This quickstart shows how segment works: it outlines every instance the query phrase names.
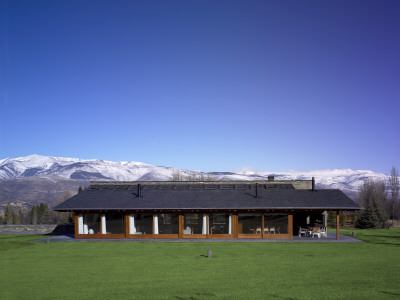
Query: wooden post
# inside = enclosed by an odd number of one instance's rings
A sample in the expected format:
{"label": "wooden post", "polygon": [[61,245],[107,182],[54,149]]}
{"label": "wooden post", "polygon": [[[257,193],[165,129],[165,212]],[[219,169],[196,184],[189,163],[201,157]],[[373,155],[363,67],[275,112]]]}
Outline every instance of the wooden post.
{"label": "wooden post", "polygon": [[210,234],[209,231],[209,214],[207,214],[207,219],[206,217],[207,221],[207,227],[206,234],[206,238],[207,238],[211,237],[208,235]]}
{"label": "wooden post", "polygon": [[103,234],[102,229],[103,231],[103,214],[100,213],[99,216],[100,214],[100,234],[102,235]]}
{"label": "wooden post", "polygon": [[293,238],[293,213],[289,213],[288,216],[288,230],[289,238]]}
{"label": "wooden post", "polygon": [[130,229],[130,221],[129,214],[126,214],[125,212],[125,238],[128,238],[130,233],[129,231]]}
{"label": "wooden post", "polygon": [[261,237],[264,238],[264,214],[262,214],[262,222],[261,233]]}
{"label": "wooden post", "polygon": [[238,238],[239,230],[239,217],[237,213],[235,213],[235,214],[231,216],[233,217],[232,218],[234,222],[232,223],[236,225],[233,226],[234,231],[232,231],[236,234],[233,236],[236,240]]}
{"label": "wooden post", "polygon": [[339,240],[339,236],[340,228],[339,230],[340,224],[340,211],[335,212],[337,213],[336,218],[336,239]]}
{"label": "wooden post", "polygon": [[180,214],[178,216],[178,238],[183,238],[184,226],[184,216]]}
{"label": "wooden post", "polygon": [[76,238],[79,233],[79,213],[77,212],[76,211],[74,216],[75,222],[75,240]]}

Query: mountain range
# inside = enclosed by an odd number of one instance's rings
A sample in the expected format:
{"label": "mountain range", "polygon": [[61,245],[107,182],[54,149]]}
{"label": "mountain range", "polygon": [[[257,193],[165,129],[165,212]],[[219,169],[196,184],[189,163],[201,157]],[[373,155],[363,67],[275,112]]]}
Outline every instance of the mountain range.
{"label": "mountain range", "polygon": [[[66,191],[75,194],[80,186],[88,186],[90,181],[164,181],[172,179],[173,174],[179,173],[183,178],[192,175],[201,173],[188,170],[182,170],[171,167],[156,166],[134,161],[124,162],[115,162],[96,159],[83,159],[33,155],[23,157],[0,159],[0,210],[7,202],[11,202],[13,206],[25,209],[44,201],[49,204],[60,202]],[[267,180],[269,175],[275,176],[275,180],[298,180],[315,178],[317,188],[334,188],[340,189],[353,199],[357,197],[359,187],[365,179],[381,180],[388,183],[389,175],[366,170],[336,169],[326,169],[326,170],[271,172],[244,170],[232,172],[210,172],[215,180]]]}

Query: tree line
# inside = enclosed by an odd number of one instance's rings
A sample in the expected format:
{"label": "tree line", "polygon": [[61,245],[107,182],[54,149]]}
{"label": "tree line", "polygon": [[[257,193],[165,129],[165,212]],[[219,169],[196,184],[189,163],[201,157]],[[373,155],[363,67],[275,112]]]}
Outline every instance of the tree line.
{"label": "tree line", "polygon": [[400,214],[400,207],[398,199],[399,197],[399,177],[398,170],[394,167],[392,167],[391,174],[388,185],[388,190],[384,181],[374,181],[369,179],[364,181],[359,190],[359,195],[358,204],[365,209],[354,215],[355,219],[354,226],[357,228],[382,228],[389,227],[394,225],[394,220],[399,218]]}
{"label": "tree line", "polygon": [[[50,208],[46,203],[41,202],[41,203],[37,205],[33,205],[29,210],[15,209],[12,206],[10,202],[8,202],[4,211],[3,215],[0,215],[0,224],[5,224],[9,225],[16,224],[34,224],[32,225],[41,224],[65,224],[74,222],[74,212],[57,212],[53,210],[54,207],[68,199],[72,196],[69,191],[65,191],[53,204]],[[80,186],[78,192],[83,191]]]}
{"label": "tree line", "polygon": [[180,170],[176,170],[172,173],[171,180],[174,181],[215,181],[215,177],[214,174],[210,173],[206,173],[200,172],[202,173],[197,173],[193,171],[190,171],[187,175],[183,175]]}

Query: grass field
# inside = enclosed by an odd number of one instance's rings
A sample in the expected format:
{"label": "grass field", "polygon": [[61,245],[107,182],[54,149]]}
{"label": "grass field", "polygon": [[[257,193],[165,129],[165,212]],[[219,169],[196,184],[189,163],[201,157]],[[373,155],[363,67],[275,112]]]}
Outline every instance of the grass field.
{"label": "grass field", "polygon": [[[53,242],[49,244],[31,241],[44,236],[24,235],[0,235],[0,299],[267,299],[400,299],[400,228],[388,230],[356,230],[356,238],[364,239],[365,243],[200,243],[146,242]],[[208,249],[212,249],[212,258],[205,258]],[[342,233],[352,234],[350,229]]]}

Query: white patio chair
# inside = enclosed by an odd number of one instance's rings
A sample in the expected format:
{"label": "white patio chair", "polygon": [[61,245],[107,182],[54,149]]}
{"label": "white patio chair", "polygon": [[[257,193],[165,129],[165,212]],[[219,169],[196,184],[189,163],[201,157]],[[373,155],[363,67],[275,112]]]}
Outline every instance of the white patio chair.
{"label": "white patio chair", "polygon": [[302,234],[304,234],[304,236],[307,236],[307,230],[304,228],[302,228],[299,226],[298,236],[301,237]]}
{"label": "white patio chair", "polygon": [[322,227],[320,230],[321,236],[324,236],[322,237],[327,238],[327,232],[326,227]]}
{"label": "white patio chair", "polygon": [[316,236],[319,238],[321,237],[321,231],[319,227],[314,227],[312,232],[311,235],[313,239],[315,235]]}

